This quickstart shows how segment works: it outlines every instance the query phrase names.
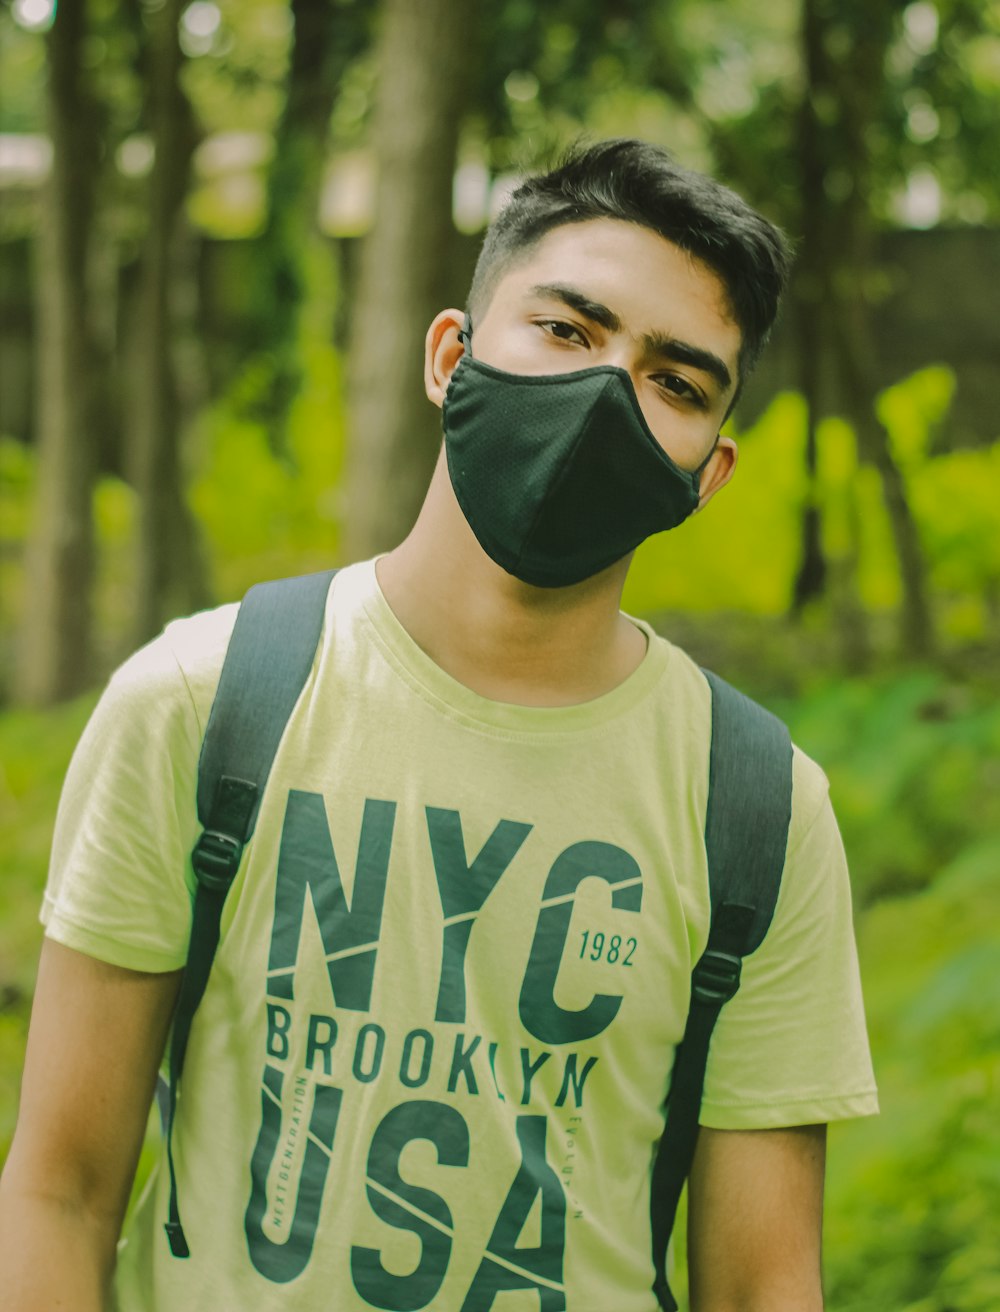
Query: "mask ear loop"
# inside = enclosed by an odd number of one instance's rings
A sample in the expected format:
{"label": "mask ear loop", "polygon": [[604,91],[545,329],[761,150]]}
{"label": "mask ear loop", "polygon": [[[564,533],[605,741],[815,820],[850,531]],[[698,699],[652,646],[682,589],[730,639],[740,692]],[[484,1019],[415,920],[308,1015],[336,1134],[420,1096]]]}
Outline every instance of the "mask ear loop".
{"label": "mask ear loop", "polygon": [[703,473],[716,451],[720,440],[721,434],[717,434],[714,440],[711,448],[704,459],[697,468],[693,471],[693,475],[700,479],[701,474]]}
{"label": "mask ear loop", "polygon": [[699,504],[695,509],[700,509],[701,499],[701,477],[716,451],[721,437],[721,433],[716,435],[712,446],[704,459],[695,470],[691,471],[692,487],[699,499]]}
{"label": "mask ear loop", "polygon": [[463,345],[466,355],[472,356],[471,342],[472,330],[472,323],[470,315],[466,312],[464,319],[462,328],[458,331],[458,339]]}

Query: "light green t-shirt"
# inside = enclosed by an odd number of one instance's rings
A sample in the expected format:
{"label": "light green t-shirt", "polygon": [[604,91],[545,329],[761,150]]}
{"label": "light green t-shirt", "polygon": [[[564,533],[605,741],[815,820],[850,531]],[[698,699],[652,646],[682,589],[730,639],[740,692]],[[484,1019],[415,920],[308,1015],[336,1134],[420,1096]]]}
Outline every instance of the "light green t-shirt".
{"label": "light green t-shirt", "polygon": [[[368,562],[337,575],[312,672],[280,746],[255,833],[225,907],[219,952],[192,1030],[174,1144],[189,1260],[172,1258],[165,1237],[168,1176],[162,1161],[120,1247],[116,1305],[126,1312],[216,1312],[220,1309],[433,1309],[437,1312],[653,1312],[648,1183],[675,1046],[683,1033],[692,967],[706,943],[709,904],[703,834],[707,795],[710,699],[705,679],[683,653],[650,631],[643,664],[612,693],[571,708],[527,708],[485,700],[451,679],[414,644],[391,613]],[[182,966],[189,936],[198,751],[237,608],[230,606],[177,622],[116,672],[81,741],[65,784],[42,916],[50,937],[123,967],[159,971]],[[869,1114],[877,1108],[862,1011],[845,862],[821,770],[796,751],[789,854],[774,922],[763,946],[745,963],[741,991],[723,1011],[711,1049],[701,1121],[716,1128],[778,1127]]]}

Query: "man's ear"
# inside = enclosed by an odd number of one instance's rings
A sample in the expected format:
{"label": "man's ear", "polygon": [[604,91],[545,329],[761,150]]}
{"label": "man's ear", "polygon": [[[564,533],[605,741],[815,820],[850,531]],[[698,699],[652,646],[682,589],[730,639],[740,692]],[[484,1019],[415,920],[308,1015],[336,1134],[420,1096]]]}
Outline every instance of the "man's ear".
{"label": "man's ear", "polygon": [[729,482],[735,470],[738,459],[738,449],[735,441],[730,437],[720,435],[713,452],[701,474],[699,491],[700,495],[697,510],[701,510],[716,493]]}
{"label": "man's ear", "polygon": [[440,312],[431,323],[425,339],[425,366],[424,370],[425,390],[428,397],[438,407],[442,406],[445,393],[452,374],[464,352],[464,346],[457,336],[465,320],[464,312],[453,307]]}

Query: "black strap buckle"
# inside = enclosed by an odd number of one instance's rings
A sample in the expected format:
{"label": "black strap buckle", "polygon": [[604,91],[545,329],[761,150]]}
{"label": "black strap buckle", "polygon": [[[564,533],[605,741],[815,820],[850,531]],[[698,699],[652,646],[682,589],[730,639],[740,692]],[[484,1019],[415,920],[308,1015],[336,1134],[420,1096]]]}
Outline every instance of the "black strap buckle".
{"label": "black strap buckle", "polygon": [[189,1258],[190,1251],[181,1223],[177,1221],[168,1221],[164,1225],[172,1255],[176,1258]]}
{"label": "black strap buckle", "polygon": [[239,867],[244,845],[232,836],[216,830],[206,829],[201,834],[192,852],[191,860],[199,883],[211,891],[224,891],[228,889]]}
{"label": "black strap buckle", "polygon": [[740,983],[742,960],[739,956],[716,949],[706,949],[696,966],[692,976],[692,1001],[704,1005],[722,1005],[736,994]]}
{"label": "black strap buckle", "polygon": [[661,1312],[678,1312],[678,1305],[666,1280],[655,1280],[652,1287]]}

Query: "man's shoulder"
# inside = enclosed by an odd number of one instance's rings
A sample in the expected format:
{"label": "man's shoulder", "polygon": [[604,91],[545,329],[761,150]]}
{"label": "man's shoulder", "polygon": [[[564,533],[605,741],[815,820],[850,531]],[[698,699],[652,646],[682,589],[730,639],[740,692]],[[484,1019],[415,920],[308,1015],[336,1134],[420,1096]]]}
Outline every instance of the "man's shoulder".
{"label": "man's shoulder", "polygon": [[160,659],[165,659],[169,656],[193,690],[206,682],[214,689],[229,645],[239,608],[237,601],[172,621],[164,629],[161,639],[164,650]]}
{"label": "man's shoulder", "polygon": [[158,636],[130,656],[114,673],[109,682],[107,696],[118,702],[139,703],[151,700],[193,704],[196,717],[202,725],[206,722],[238,611],[238,603],[232,603],[171,621]]}
{"label": "man's shoulder", "polygon": [[[104,699],[140,708],[152,700],[193,709],[202,731],[207,723],[242,601],[234,601],[170,621],[159,635],[127,658],[111,677]],[[324,633],[328,641],[334,627],[340,641],[345,640],[373,585],[374,573],[372,561],[338,570],[336,586],[328,590],[325,606]],[[261,580],[262,584],[277,585],[295,580]],[[272,623],[265,611],[263,623]]]}
{"label": "man's shoulder", "polygon": [[[712,730],[712,693],[706,670],[688,653],[665,637],[654,633],[651,640],[665,644],[669,649],[669,678],[664,688],[673,708],[684,705],[697,732],[703,732],[707,740]],[[829,780],[821,765],[793,740],[793,820],[792,839],[803,833],[829,804]],[[782,716],[762,700],[751,695],[739,682],[713,670],[711,674],[727,683],[755,706],[759,707],[783,720]]]}

